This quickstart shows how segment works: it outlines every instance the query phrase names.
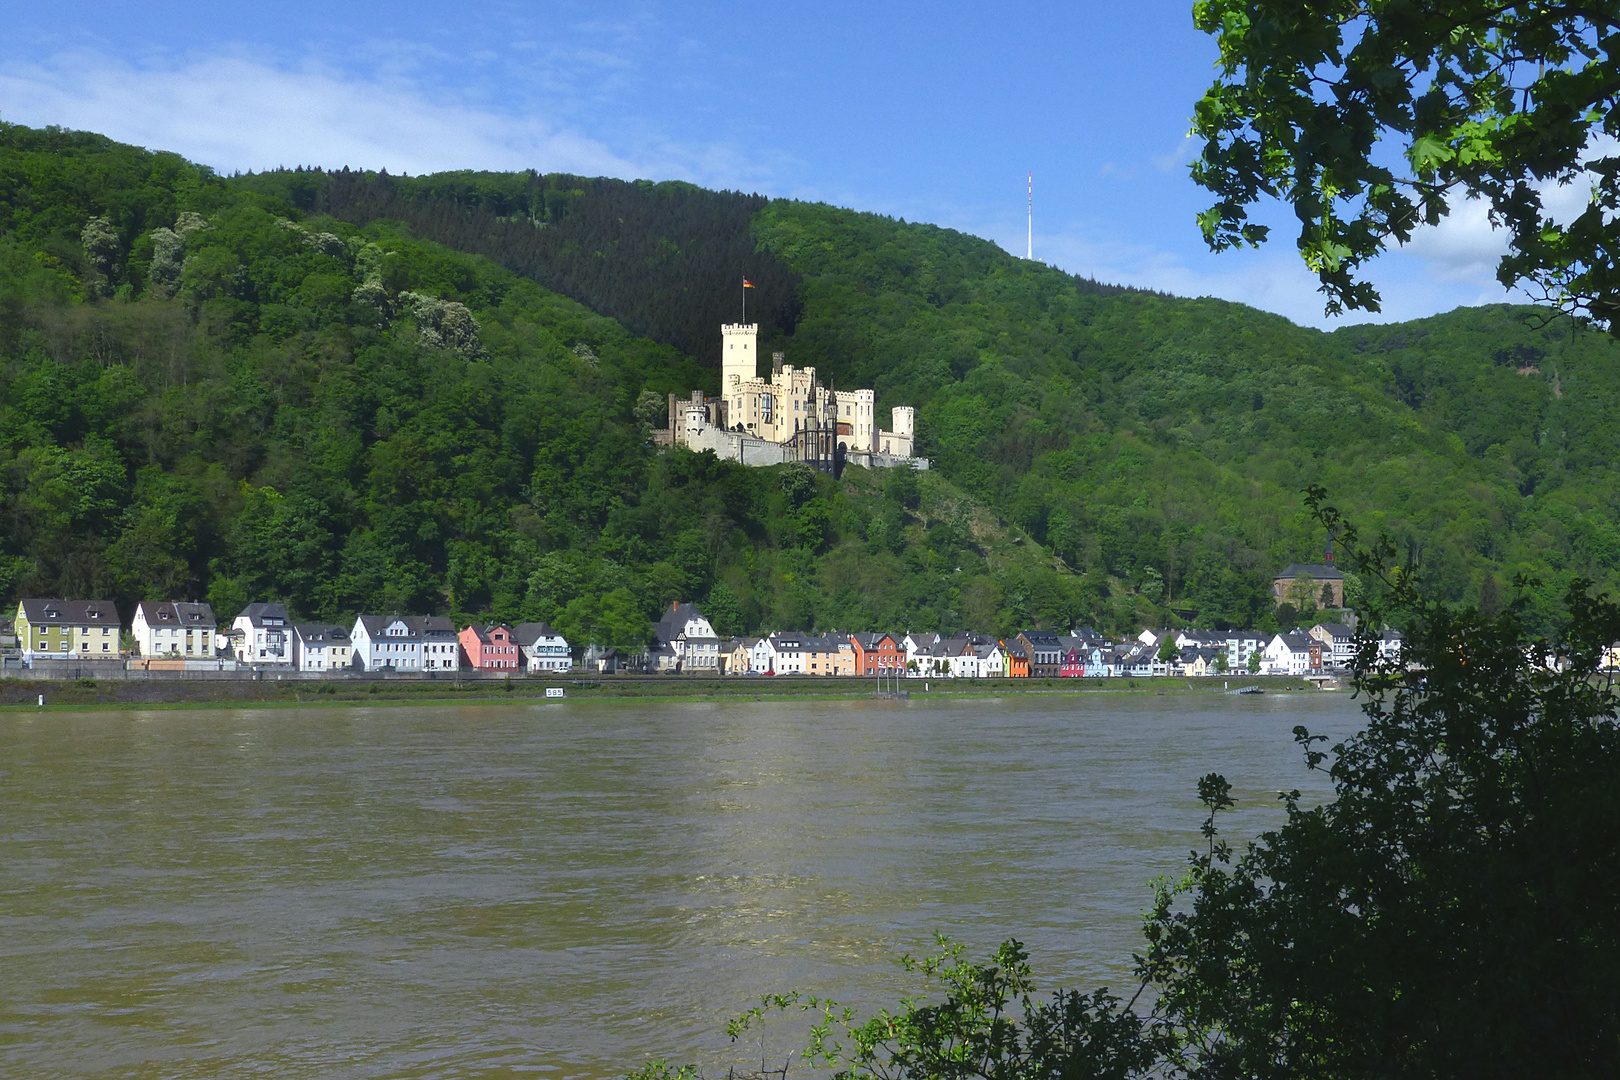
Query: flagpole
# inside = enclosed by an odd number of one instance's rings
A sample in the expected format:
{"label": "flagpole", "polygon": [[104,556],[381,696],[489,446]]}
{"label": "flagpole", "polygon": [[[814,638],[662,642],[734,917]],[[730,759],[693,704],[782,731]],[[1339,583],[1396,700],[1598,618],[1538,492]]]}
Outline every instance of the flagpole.
{"label": "flagpole", "polygon": [[746,279],[744,279],[744,284],[741,289],[742,307],[742,324],[746,326]]}

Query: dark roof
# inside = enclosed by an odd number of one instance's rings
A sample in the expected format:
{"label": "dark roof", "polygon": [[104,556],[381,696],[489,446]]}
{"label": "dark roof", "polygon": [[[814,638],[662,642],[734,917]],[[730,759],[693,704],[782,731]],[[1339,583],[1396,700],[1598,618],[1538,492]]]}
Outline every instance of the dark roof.
{"label": "dark roof", "polygon": [[349,632],[347,628],[333,624],[312,623],[294,624],[293,629],[299,639],[306,642],[349,643]]}
{"label": "dark roof", "polygon": [[111,601],[96,600],[24,599],[20,603],[26,618],[31,625],[36,626],[57,624],[92,625],[119,625],[120,621],[116,607]]}
{"label": "dark roof", "polygon": [[1291,564],[1277,575],[1274,580],[1291,579],[1299,577],[1309,577],[1319,580],[1342,580],[1343,574],[1334,567],[1324,564]]}
{"label": "dark roof", "polygon": [[369,615],[361,614],[357,620],[364,629],[368,637],[375,638],[387,636],[382,633],[388,626],[397,621],[405,626],[407,639],[418,637],[420,632],[413,617],[400,615]]}
{"label": "dark roof", "polygon": [[852,640],[856,642],[863,650],[871,650],[879,647],[878,642],[885,638],[891,639],[898,649],[901,640],[900,636],[884,632],[859,632],[851,635]]}
{"label": "dark roof", "polygon": [[154,601],[143,601],[138,604],[137,613],[144,613],[147,624],[155,626],[184,626],[196,628],[218,628],[210,605],[203,603]]}
{"label": "dark roof", "polygon": [[1058,637],[1054,632],[1045,630],[1025,630],[1021,635],[1030,645],[1043,648],[1056,648],[1061,646]]}
{"label": "dark roof", "polygon": [[533,645],[540,637],[563,636],[548,624],[543,622],[519,623],[513,630],[513,637],[520,645],[527,646]]}
{"label": "dark roof", "polygon": [[435,615],[422,615],[420,616],[405,616],[406,621],[425,637],[456,638],[456,632],[454,624],[447,616]]}
{"label": "dark roof", "polygon": [[1351,627],[1340,623],[1324,623],[1317,626],[1332,638],[1353,638],[1355,632]]}
{"label": "dark roof", "polygon": [[656,625],[655,631],[660,641],[671,642],[682,634],[688,619],[705,618],[695,604],[687,603],[674,603],[671,608],[665,611]]}
{"label": "dark roof", "polygon": [[1291,650],[1304,650],[1314,645],[1321,644],[1307,634],[1296,630],[1292,632],[1280,635],[1285,643]]}
{"label": "dark roof", "polygon": [[248,618],[252,626],[266,626],[265,620],[270,619],[280,620],[278,625],[288,625],[289,621],[285,605],[281,603],[253,603],[246,606],[236,618]]}

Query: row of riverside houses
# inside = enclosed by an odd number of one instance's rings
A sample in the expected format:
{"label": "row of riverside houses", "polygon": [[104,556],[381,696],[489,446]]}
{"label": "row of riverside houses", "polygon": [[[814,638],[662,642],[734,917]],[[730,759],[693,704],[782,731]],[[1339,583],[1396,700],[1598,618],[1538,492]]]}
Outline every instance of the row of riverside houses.
{"label": "row of riverside houses", "polygon": [[[1250,631],[1144,630],[1133,641],[1113,642],[1087,627],[1066,635],[1032,629],[1005,639],[986,634],[964,633],[949,637],[937,633],[829,632],[822,634],[775,632],[766,636],[722,640],[695,605],[675,602],[659,621],[646,655],[630,665],[650,672],[739,675],[868,676],[885,672],[931,678],[1023,678],[1209,676],[1221,674],[1312,675],[1347,670],[1355,656],[1354,629],[1340,623],[1326,623],[1270,635]],[[1381,656],[1398,658],[1402,637],[1397,631],[1384,630],[1378,639]]]}
{"label": "row of riverside houses", "polygon": [[[987,634],[778,632],[763,637],[722,640],[695,604],[674,602],[657,622],[649,648],[628,658],[592,645],[582,659],[590,670],[729,675],[868,676],[884,673],[935,678],[1034,678],[1200,676],[1227,674],[1307,675],[1345,670],[1354,656],[1354,630],[1336,622],[1270,635],[1250,631],[1144,630],[1133,640],[1115,642],[1085,627],[1070,635],[1031,629],[1006,639]],[[15,628],[21,660],[30,667],[39,661],[122,662],[144,670],[263,669],[311,673],[360,671],[429,674],[470,671],[504,674],[566,673],[576,666],[574,651],[562,635],[544,623],[455,626],[447,616],[361,615],[349,626],[291,620],[283,603],[250,603],[223,631],[205,603],[144,601],[137,605],[130,628],[133,649],[122,648],[119,612],[110,601],[27,599],[17,605]],[[1384,630],[1379,643],[1384,656],[1397,656],[1401,635]]]}
{"label": "row of riverside houses", "polygon": [[575,666],[571,648],[562,635],[545,623],[474,625],[458,630],[445,616],[359,615],[351,627],[317,622],[292,622],[283,603],[251,603],[223,630],[206,602],[146,601],[138,603],[130,625],[131,649],[122,648],[120,616],[113,602],[98,600],[26,599],[19,601],[13,624],[21,663],[32,668],[37,662],[122,663],[144,670],[223,670],[241,668],[316,672],[368,671],[434,673],[467,671],[540,674],[570,671]]}

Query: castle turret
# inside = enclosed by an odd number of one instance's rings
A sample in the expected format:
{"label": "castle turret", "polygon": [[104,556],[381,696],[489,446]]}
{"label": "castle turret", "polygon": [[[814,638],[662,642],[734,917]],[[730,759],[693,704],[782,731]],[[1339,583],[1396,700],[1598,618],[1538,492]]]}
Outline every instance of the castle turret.
{"label": "castle turret", "polygon": [[914,436],[914,408],[910,406],[894,406],[891,411],[894,434],[910,439]]}

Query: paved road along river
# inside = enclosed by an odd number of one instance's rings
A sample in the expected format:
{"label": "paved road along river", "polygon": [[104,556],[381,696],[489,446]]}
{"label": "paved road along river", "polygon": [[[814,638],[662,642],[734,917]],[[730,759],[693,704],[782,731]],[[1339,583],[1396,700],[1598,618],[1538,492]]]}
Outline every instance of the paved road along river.
{"label": "paved road along river", "polygon": [[1360,726],[1356,706],[1344,694],[1236,698],[1102,697],[934,702],[578,703],[474,706],[0,714],[0,1076],[613,1077],[654,1055],[712,1063],[724,1060],[723,1020],[769,990],[812,988],[871,1005],[907,987],[891,958],[946,931],[982,952],[1012,934],[1030,946],[1043,986],[1124,986],[1151,877],[1180,870],[1201,821],[1193,784],[1210,769],[1226,773],[1241,803],[1229,826],[1244,836],[1275,820],[1278,788],[1326,789],[1302,764],[1289,732],[1299,722],[1338,738]]}

